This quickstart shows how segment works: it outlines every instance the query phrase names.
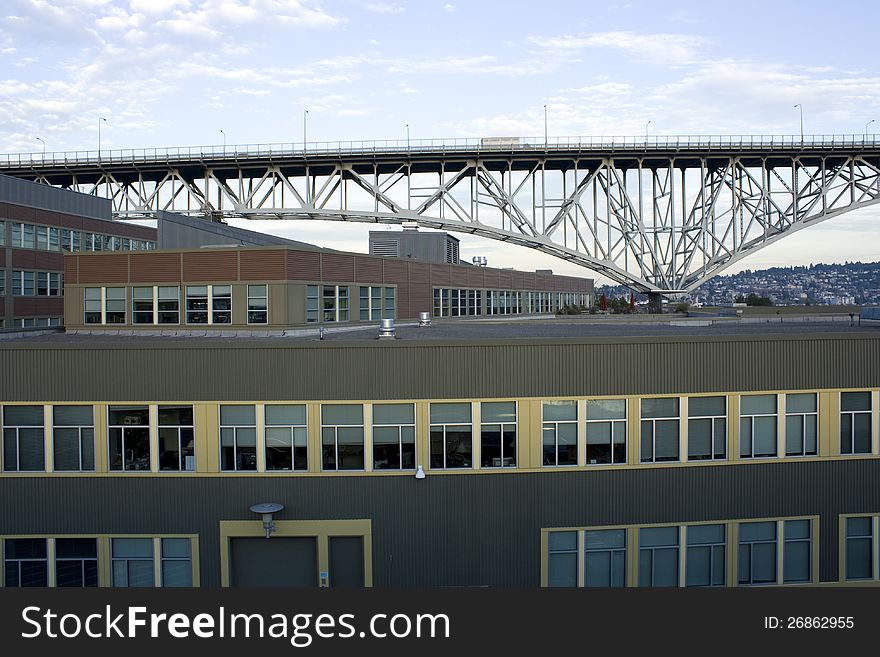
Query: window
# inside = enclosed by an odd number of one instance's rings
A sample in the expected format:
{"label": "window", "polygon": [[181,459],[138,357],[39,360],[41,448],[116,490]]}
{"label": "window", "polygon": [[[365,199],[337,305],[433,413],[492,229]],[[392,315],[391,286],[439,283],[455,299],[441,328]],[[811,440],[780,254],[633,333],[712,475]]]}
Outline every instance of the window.
{"label": "window", "polygon": [[740,458],[774,457],[777,455],[777,400],[774,394],[765,395],[743,395],[740,400],[741,415],[740,420]]}
{"label": "window", "polygon": [[48,283],[49,273],[47,272],[36,272],[36,296],[49,296],[49,281]]}
{"label": "window", "polygon": [[220,414],[221,471],[253,471],[257,470],[256,455],[256,432],[255,409],[254,405],[220,405]]}
{"label": "window", "polygon": [[191,540],[187,538],[161,538],[161,587],[192,587],[192,553]]}
{"label": "window", "polygon": [[117,587],[154,587],[154,561],[153,540],[149,538],[112,538],[111,546],[112,586]]}
{"label": "window", "polygon": [[776,584],[777,576],[776,564],[777,556],[777,522],[756,522],[754,523],[740,523],[739,528],[739,543],[738,576],[739,584],[743,585],[764,584]]}
{"label": "window", "polygon": [[207,324],[209,315],[208,310],[208,286],[186,286],[186,324]]}
{"label": "window", "polygon": [[59,405],[53,407],[53,467],[55,471],[95,471],[94,421],[94,412],[92,406],[67,406]]}
{"label": "window", "polygon": [[618,400],[586,400],[586,464],[617,464],[626,463],[627,458],[626,451],[627,414],[626,399]]}
{"label": "window", "polygon": [[696,587],[725,586],[725,570],[726,534],[724,524],[715,525],[696,525],[686,527],[686,587]]}
{"label": "window", "polygon": [[84,324],[99,324],[103,323],[102,300],[102,288],[84,288]]}
{"label": "window", "polygon": [[248,300],[247,313],[247,324],[268,324],[268,284],[247,285]]}
{"label": "window", "polygon": [[5,572],[4,581],[6,587],[48,587],[48,568],[46,538],[28,538],[26,539],[5,539],[4,544],[5,551],[4,568]]}
{"label": "window", "polygon": [[4,221],[0,221],[0,246],[5,246],[6,240],[6,225]]}
{"label": "window", "polygon": [[318,286],[310,285],[307,288],[306,319],[310,323],[314,323],[319,321],[319,303]]}
{"label": "window", "polygon": [[577,402],[573,400],[542,402],[542,428],[543,466],[552,466],[577,465],[578,461],[577,449],[578,445],[577,428]]}
{"label": "window", "polygon": [[384,298],[385,296],[384,307],[382,317],[386,319],[394,319],[396,312],[396,289],[393,287],[384,287]]}
{"label": "window", "polygon": [[43,406],[4,406],[2,415],[3,437],[3,471],[41,471],[45,469],[44,424]]}
{"label": "window", "polygon": [[0,269],[0,296],[6,296],[6,285],[5,270]]}
{"label": "window", "polygon": [[471,403],[431,403],[430,408],[430,462],[431,468],[439,469],[448,468],[469,468],[473,466],[472,455],[472,426]]}
{"label": "window", "polygon": [[841,397],[841,410],[840,431],[841,439],[840,450],[841,454],[868,454],[872,452],[872,405],[870,392],[842,392]]}
{"label": "window", "polygon": [[109,456],[109,470],[114,471],[149,471],[151,467],[151,462],[149,427],[149,412],[147,406],[110,406],[108,410]]}
{"label": "window", "polygon": [[324,285],[322,295],[322,306],[323,312],[322,316],[324,322],[345,322],[349,321],[349,288],[345,286]]}
{"label": "window", "polygon": [[193,406],[158,406],[158,425],[159,469],[163,471],[195,471],[194,437]]}
{"label": "window", "polygon": [[132,287],[132,322],[135,324],[154,324],[154,292],[153,287]]}
{"label": "window", "polygon": [[126,320],[126,288],[122,287],[109,287],[105,289],[105,324],[124,324]]}
{"label": "window", "polygon": [[12,273],[12,294],[18,296],[34,296],[34,272],[30,271],[24,271],[14,270]]}
{"label": "window", "polygon": [[481,404],[481,467],[516,467],[517,461],[517,409],[516,402],[485,402]]}
{"label": "window", "polygon": [[714,397],[693,397],[688,399],[688,461],[725,459],[727,438],[726,425],[726,398],[722,396]]}
{"label": "window", "polygon": [[639,587],[677,587],[679,583],[679,527],[670,527],[644,528],[639,529]]}
{"label": "window", "polygon": [[783,567],[783,577],[784,583],[810,582],[812,578],[811,571],[811,520],[788,520],[784,522],[783,533],[784,538]]}
{"label": "window", "polygon": [[177,286],[159,286],[157,290],[158,294],[158,324],[179,324],[179,306],[180,288]]}
{"label": "window", "polygon": [[577,532],[573,531],[548,532],[548,587],[575,587],[578,583],[578,557]]}
{"label": "window", "polygon": [[97,541],[93,538],[56,538],[55,543],[55,555],[56,587],[98,587],[98,572]]}
{"label": "window", "polygon": [[265,448],[266,470],[274,470],[287,471],[296,470],[303,471],[308,469],[307,450],[308,439],[307,434],[306,405],[288,405],[272,404],[265,406]]}
{"label": "window", "polygon": [[364,437],[363,406],[359,404],[326,404],[321,406],[322,466],[322,470],[363,470],[365,465],[364,454]]}
{"label": "window", "polygon": [[861,580],[874,578],[874,558],[873,517],[850,517],[846,518],[845,573],[846,580]]}
{"label": "window", "polygon": [[626,585],[626,529],[611,529],[609,530],[588,530],[584,532],[585,538],[585,587],[622,587]]}
{"label": "window", "polygon": [[230,324],[232,317],[232,308],[231,285],[214,285],[210,287],[211,295],[212,317],[212,324]]}
{"label": "window", "polygon": [[785,430],[786,456],[815,456],[818,452],[817,432],[818,418],[817,397],[816,393],[785,394]]}
{"label": "window", "polygon": [[414,404],[374,404],[372,408],[373,412],[373,466],[375,470],[394,469],[392,470],[415,469],[415,427]]}
{"label": "window", "polygon": [[679,398],[650,398],[641,400],[641,462],[666,462],[679,460],[679,423]]}
{"label": "window", "polygon": [[359,300],[359,317],[361,321],[368,321],[379,320],[381,315],[382,291],[382,287],[375,287],[361,286]]}

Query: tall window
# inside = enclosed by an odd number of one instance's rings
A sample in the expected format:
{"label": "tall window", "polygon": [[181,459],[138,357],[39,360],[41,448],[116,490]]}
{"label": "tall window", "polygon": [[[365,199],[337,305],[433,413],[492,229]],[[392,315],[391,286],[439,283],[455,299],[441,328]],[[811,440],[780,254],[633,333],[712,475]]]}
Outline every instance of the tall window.
{"label": "tall window", "polygon": [[4,221],[0,221],[0,246],[5,246],[6,242],[6,225]]}
{"label": "tall window", "polygon": [[6,279],[5,274],[6,276],[5,270],[0,269],[0,296],[6,296]]}
{"label": "tall window", "polygon": [[247,324],[268,324],[268,284],[247,285],[248,301]]}
{"label": "tall window", "polygon": [[845,576],[847,580],[861,580],[874,578],[874,552],[873,517],[846,517]]}
{"label": "tall window", "polygon": [[626,529],[611,529],[609,530],[588,530],[584,532],[585,538],[585,587],[622,587],[626,585]]}
{"label": "tall window", "polygon": [[202,286],[186,286],[186,324],[208,324],[209,310],[208,286],[200,285]]}
{"label": "tall window", "polygon": [[361,470],[365,468],[364,451],[364,433],[363,406],[359,404],[323,404],[321,408],[322,470]]}
{"label": "tall window", "polygon": [[193,406],[158,406],[159,469],[163,471],[195,471],[195,464]]}
{"label": "tall window", "polygon": [[13,270],[12,275],[12,294],[18,296],[33,296],[35,288],[34,285],[34,272],[28,271]]}
{"label": "tall window", "polygon": [[811,520],[786,520],[783,528],[784,540],[783,565],[783,577],[784,583],[810,582],[812,578],[811,571]]}
{"label": "tall window", "polygon": [[644,528],[639,529],[639,587],[677,587],[679,582],[679,527],[670,527]]}
{"label": "tall window", "polygon": [[431,468],[439,469],[446,468],[470,468],[473,464],[471,403],[431,403],[430,408],[430,462]]}
{"label": "tall window", "polygon": [[302,471],[308,469],[307,448],[308,443],[306,406],[301,404],[297,405],[267,404],[264,409],[265,417],[265,435],[266,469],[274,471],[288,471],[297,470]]}
{"label": "tall window", "polygon": [[190,538],[161,538],[161,587],[192,587],[192,547]]}
{"label": "tall window", "polygon": [[587,464],[617,464],[626,463],[627,457],[626,453],[627,409],[626,399],[618,400],[586,400],[586,458]]}
{"label": "tall window", "polygon": [[149,538],[112,538],[111,546],[112,586],[117,587],[154,587],[154,559],[153,540]]}
{"label": "tall window", "polygon": [[102,303],[102,288],[84,288],[84,324],[99,324],[103,323]]}
{"label": "tall window", "polygon": [[345,322],[349,321],[349,289],[347,286],[325,285],[322,288],[322,314],[323,322]]}
{"label": "tall window", "polygon": [[786,456],[815,456],[818,452],[818,418],[817,397],[816,393],[785,394],[785,430]]}
{"label": "tall window", "polygon": [[384,305],[382,317],[384,319],[394,319],[396,311],[396,288],[392,287],[384,287]]}
{"label": "tall window", "polygon": [[578,557],[577,532],[573,531],[549,532],[548,537],[548,586],[553,587],[575,587],[578,583]]}
{"label": "tall window", "polygon": [[232,319],[232,289],[230,285],[209,285],[211,293],[212,324],[230,324]]}
{"label": "tall window", "polygon": [[55,553],[56,587],[98,587],[98,570],[97,541],[93,538],[56,538],[55,543]]}
{"label": "tall window", "polygon": [[773,457],[777,456],[777,399],[775,394],[743,395],[740,399],[740,458]]}
{"label": "tall window", "polygon": [[256,430],[255,409],[254,405],[233,405],[225,404],[220,406],[220,434],[221,456],[221,471],[253,471],[257,470],[256,453]]}
{"label": "tall window", "polygon": [[679,398],[647,398],[641,400],[641,462],[666,462],[679,460],[679,437],[680,433],[679,408]]}
{"label": "tall window", "polygon": [[132,287],[132,322],[135,324],[153,324],[154,320],[154,310],[153,287]]}
{"label": "tall window", "polygon": [[105,324],[124,324],[126,321],[126,287],[107,287],[105,290]]}
{"label": "tall window", "polygon": [[542,401],[542,432],[543,466],[554,466],[577,465],[578,461],[577,446],[578,448],[577,425],[578,412],[576,400],[566,400],[562,401]]}
{"label": "tall window", "polygon": [[725,570],[726,534],[724,524],[715,525],[695,525],[686,527],[686,587],[696,587],[725,586]]}
{"label": "tall window", "polygon": [[739,543],[738,576],[739,584],[743,585],[762,584],[774,584],[777,579],[777,522],[756,522],[754,523],[740,523],[739,528]]}
{"label": "tall window", "polygon": [[841,454],[869,454],[872,450],[872,405],[870,392],[841,392],[841,408],[840,431],[841,440],[840,449]]}
{"label": "tall window", "polygon": [[713,397],[693,397],[688,400],[688,461],[726,459],[727,426],[726,421],[726,399],[723,395]]}
{"label": "tall window", "polygon": [[53,409],[53,439],[54,471],[95,471],[94,421],[93,406],[78,406],[56,405]]}
{"label": "tall window", "polygon": [[149,412],[147,406],[110,406],[108,411],[109,455],[109,469],[117,471],[149,471],[151,467],[149,424]]}
{"label": "tall window", "polygon": [[319,286],[313,285],[307,286],[306,309],[306,318],[308,323],[315,323],[319,321],[319,307],[320,303],[319,292]]}
{"label": "tall window", "polygon": [[159,324],[179,324],[180,320],[179,316],[180,294],[180,288],[177,286],[159,286],[157,291],[158,295],[158,315],[157,319]]}
{"label": "tall window", "polygon": [[44,424],[43,406],[3,406],[3,470],[8,471],[41,471],[45,469]]}
{"label": "tall window", "polygon": [[361,286],[360,291],[359,300],[360,304],[359,309],[359,317],[361,321],[371,321],[380,319],[382,308],[382,287],[377,287]]}
{"label": "tall window", "polygon": [[517,411],[516,402],[485,402],[481,404],[481,467],[516,467],[517,433]]}
{"label": "tall window", "polygon": [[5,573],[4,581],[5,587],[48,587],[48,568],[46,538],[23,538],[21,539],[5,539],[4,544],[4,569]]}
{"label": "tall window", "polygon": [[415,468],[415,420],[413,404],[374,404],[372,408],[373,412],[373,425],[372,429],[373,443],[373,466],[375,470],[390,469],[394,470]]}

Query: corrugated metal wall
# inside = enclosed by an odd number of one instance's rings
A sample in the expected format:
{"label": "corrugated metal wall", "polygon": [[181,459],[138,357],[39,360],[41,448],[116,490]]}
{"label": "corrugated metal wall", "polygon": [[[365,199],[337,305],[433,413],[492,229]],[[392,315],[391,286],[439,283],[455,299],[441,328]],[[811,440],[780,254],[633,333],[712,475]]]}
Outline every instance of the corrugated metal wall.
{"label": "corrugated metal wall", "polygon": [[628,340],[481,343],[401,342],[313,342],[189,340],[117,341],[96,338],[63,344],[58,341],[0,342],[0,401],[112,400],[227,400],[418,399],[687,393],[880,386],[880,335],[849,334],[843,338],[822,334],[801,337],[785,336]]}
{"label": "corrugated metal wall", "polygon": [[372,519],[374,583],[378,586],[449,586],[458,585],[537,586],[540,581],[540,528],[687,522],[810,515],[820,515],[820,580],[838,579],[838,513],[876,513],[880,508],[880,461],[873,459],[607,471],[431,476],[422,481],[407,477],[202,477],[0,478],[0,526],[5,534],[124,533],[199,533],[202,585],[219,586],[219,520],[257,520],[247,509],[256,502],[275,501],[286,505],[279,520],[342,519]]}

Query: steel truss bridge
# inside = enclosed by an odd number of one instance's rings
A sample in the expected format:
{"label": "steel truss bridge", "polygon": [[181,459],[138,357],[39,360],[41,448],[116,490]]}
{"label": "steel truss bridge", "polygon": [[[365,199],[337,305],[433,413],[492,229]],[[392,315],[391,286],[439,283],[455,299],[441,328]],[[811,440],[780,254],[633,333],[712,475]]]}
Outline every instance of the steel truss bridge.
{"label": "steel truss bridge", "polygon": [[880,201],[880,140],[873,135],[799,136],[600,138],[442,140],[312,143],[0,155],[0,173],[110,198],[118,218],[150,217],[161,209],[220,221],[227,218],[355,221],[392,224],[411,222],[427,228],[466,233],[523,246],[575,263],[651,296],[685,294],[749,254],[797,230]]}

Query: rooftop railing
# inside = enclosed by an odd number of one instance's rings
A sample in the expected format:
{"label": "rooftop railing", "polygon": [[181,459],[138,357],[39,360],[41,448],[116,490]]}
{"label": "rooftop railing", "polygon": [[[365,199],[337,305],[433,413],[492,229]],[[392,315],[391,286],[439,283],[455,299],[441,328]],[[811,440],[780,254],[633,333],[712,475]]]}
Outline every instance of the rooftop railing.
{"label": "rooftop railing", "polygon": [[68,166],[227,160],[231,162],[250,159],[415,153],[425,155],[441,155],[462,152],[475,153],[503,153],[537,151],[589,152],[594,151],[650,152],[689,151],[693,152],[730,151],[766,151],[817,150],[824,151],[880,148],[880,136],[872,134],[831,134],[827,135],[749,135],[615,136],[587,136],[536,138],[507,137],[353,141],[327,141],[151,148],[88,150],[0,154],[0,168]]}

